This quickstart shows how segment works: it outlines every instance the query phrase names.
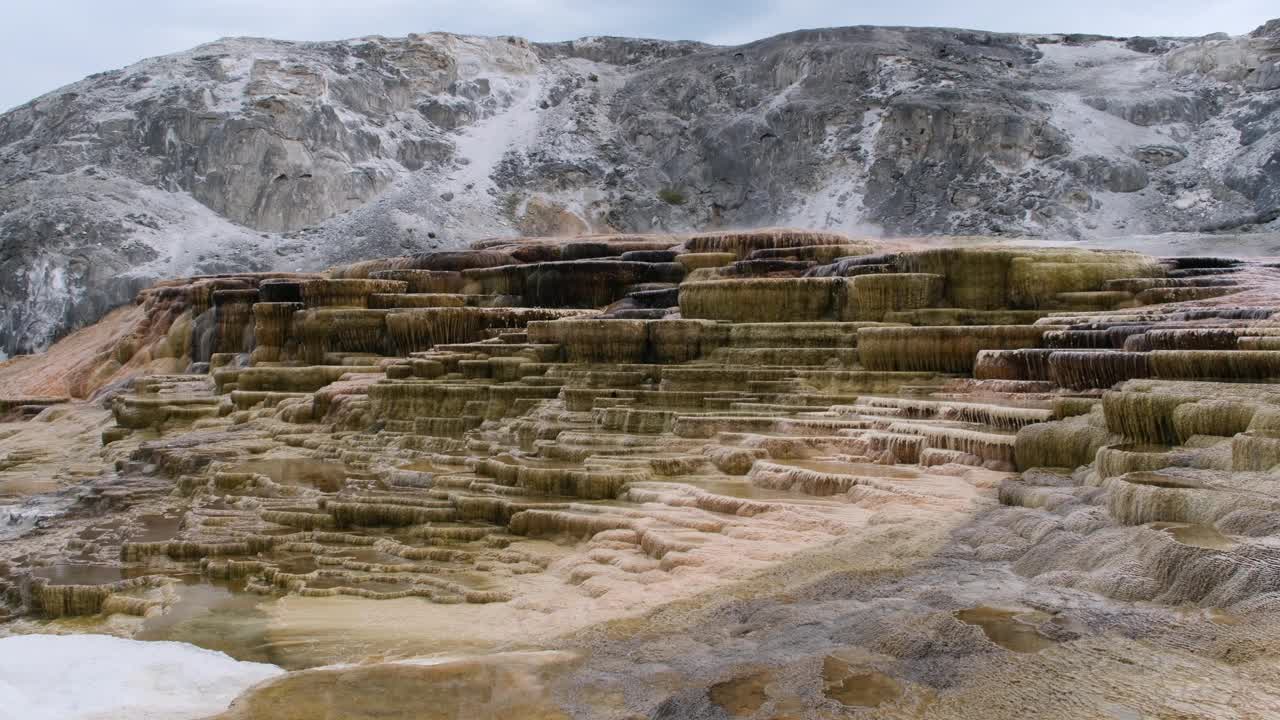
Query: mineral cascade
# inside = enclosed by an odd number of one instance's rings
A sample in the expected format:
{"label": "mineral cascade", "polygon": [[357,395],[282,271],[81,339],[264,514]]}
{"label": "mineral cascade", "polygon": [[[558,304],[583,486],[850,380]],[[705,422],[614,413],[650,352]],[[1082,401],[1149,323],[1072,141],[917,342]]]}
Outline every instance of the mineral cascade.
{"label": "mineral cascade", "polygon": [[218,718],[1022,718],[1031,706],[1040,718],[1270,718],[1280,711],[1280,304],[1280,263],[1219,257],[1166,257],[958,237],[877,241],[826,231],[768,230],[492,239],[462,249],[366,260],[312,274],[250,273],[169,279],[43,354],[0,363],[0,635],[93,633],[182,642],[288,670],[244,691]]}

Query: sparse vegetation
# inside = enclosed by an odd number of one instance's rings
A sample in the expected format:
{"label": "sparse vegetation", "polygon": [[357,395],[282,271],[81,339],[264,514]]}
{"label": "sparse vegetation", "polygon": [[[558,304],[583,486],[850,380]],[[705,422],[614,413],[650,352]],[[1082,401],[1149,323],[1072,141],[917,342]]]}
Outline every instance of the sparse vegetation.
{"label": "sparse vegetation", "polygon": [[502,199],[500,205],[500,210],[503,216],[512,222],[516,222],[519,208],[522,201],[521,195],[517,192],[512,191],[506,194]]}
{"label": "sparse vegetation", "polygon": [[658,191],[658,198],[670,205],[683,205],[687,200],[684,194],[674,188],[664,188]]}

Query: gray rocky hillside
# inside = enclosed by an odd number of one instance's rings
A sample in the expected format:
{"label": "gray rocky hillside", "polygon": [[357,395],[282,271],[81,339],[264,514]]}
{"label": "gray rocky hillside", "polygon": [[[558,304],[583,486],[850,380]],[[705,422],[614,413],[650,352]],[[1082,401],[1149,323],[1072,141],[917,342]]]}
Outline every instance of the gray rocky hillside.
{"label": "gray rocky hillside", "polygon": [[798,31],[735,47],[621,38],[589,38],[557,44],[436,34],[304,43],[238,37],[91,76],[0,116],[0,352],[30,352],[122,303],[155,277],[236,270],[308,270],[347,260],[448,247],[486,236],[794,224],[873,234],[994,234],[1081,238],[1173,232],[1246,233],[1280,229],[1280,23],[1274,20],[1246,36],[1185,39],[1015,35],[963,30],[861,27]]}

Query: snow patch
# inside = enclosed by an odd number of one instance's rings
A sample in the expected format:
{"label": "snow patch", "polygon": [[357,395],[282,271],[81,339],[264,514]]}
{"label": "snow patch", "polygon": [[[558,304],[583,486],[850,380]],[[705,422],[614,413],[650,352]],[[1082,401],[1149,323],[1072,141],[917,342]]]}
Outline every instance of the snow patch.
{"label": "snow patch", "polygon": [[1206,188],[1193,191],[1184,191],[1172,202],[1172,206],[1179,210],[1188,210],[1198,205],[1209,203],[1212,199],[1212,192]]}
{"label": "snow patch", "polygon": [[867,98],[873,100],[882,101],[904,94],[908,94],[929,87],[936,89],[954,84],[949,80],[926,82],[922,77],[921,69],[911,59],[898,56],[881,56],[876,58],[876,85],[868,89]]}
{"label": "snow patch", "polygon": [[285,672],[275,665],[236,661],[225,654],[178,642],[145,642],[100,635],[27,635],[0,638],[0,705],[6,716],[31,720],[107,720],[115,717],[136,720],[174,720],[203,717],[222,711],[248,687]]}
{"label": "snow patch", "polygon": [[[862,220],[865,215],[864,201],[868,176],[876,158],[875,149],[876,139],[883,123],[883,108],[873,107],[864,113],[860,130],[851,144],[861,150],[862,162],[831,162],[824,184],[813,192],[802,196],[799,204],[788,221],[791,225],[837,230],[854,235],[880,236],[881,229]],[[834,159],[841,151],[840,138],[835,129],[829,129],[821,150]]]}
{"label": "snow patch", "polygon": [[454,183],[463,187],[471,185],[473,190],[482,192],[494,186],[489,175],[509,150],[521,151],[530,147],[537,138],[539,119],[538,99],[541,91],[541,82],[536,76],[522,88],[510,88],[514,97],[511,107],[466,128],[456,140],[456,156],[468,161],[450,176]]}
{"label": "snow patch", "polygon": [[1144,59],[1154,63],[1152,56],[1132,50],[1120,41],[1097,41],[1085,44],[1051,43],[1036,44],[1036,49],[1043,54],[1040,63],[1044,66],[1056,66],[1072,71],[1136,59]]}

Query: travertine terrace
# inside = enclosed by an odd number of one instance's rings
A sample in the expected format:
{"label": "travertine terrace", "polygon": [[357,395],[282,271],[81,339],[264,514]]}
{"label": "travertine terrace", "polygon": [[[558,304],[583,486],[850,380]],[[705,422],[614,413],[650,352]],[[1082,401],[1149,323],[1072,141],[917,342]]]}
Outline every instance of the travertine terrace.
{"label": "travertine terrace", "polygon": [[1280,323],[1280,267],[1264,261],[1040,247],[969,237],[871,241],[828,232],[773,229],[692,234],[496,239],[462,250],[373,259],[310,275],[252,274],[176,279],[141,292],[136,303],[40,355],[0,364],[0,496],[11,518],[0,547],[3,632],[95,632],[193,643],[295,671],[248,690],[223,717],[310,718],[339,706],[343,717],[962,718],[1064,718],[1266,718],[1280,714],[1280,475]]}

